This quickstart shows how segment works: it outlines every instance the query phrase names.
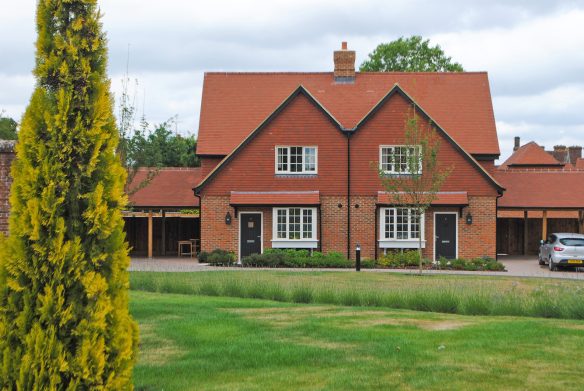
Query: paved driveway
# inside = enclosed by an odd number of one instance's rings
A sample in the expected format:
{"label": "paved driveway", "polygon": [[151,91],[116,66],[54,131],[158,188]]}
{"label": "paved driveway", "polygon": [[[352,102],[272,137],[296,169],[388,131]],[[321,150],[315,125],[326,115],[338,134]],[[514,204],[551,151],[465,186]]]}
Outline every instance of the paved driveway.
{"label": "paved driveway", "polygon": [[[507,257],[500,257],[500,261],[505,264],[508,272],[476,272],[454,271],[426,271],[423,273],[432,274],[451,274],[474,275],[505,276],[534,277],[548,277],[570,279],[579,279],[584,280],[584,268],[577,271],[572,271],[550,272],[547,266],[539,266],[536,256],[525,256]],[[211,267],[204,264],[199,264],[195,258],[157,258],[153,259],[139,258],[132,258],[130,271],[176,272],[217,271],[224,270],[244,271],[259,270],[255,268],[243,268],[235,267],[231,268]],[[406,273],[416,273],[416,270],[376,269],[371,270],[363,269],[364,272],[383,272]],[[289,270],[298,272],[319,270],[351,272],[353,269],[277,269],[280,270]]]}

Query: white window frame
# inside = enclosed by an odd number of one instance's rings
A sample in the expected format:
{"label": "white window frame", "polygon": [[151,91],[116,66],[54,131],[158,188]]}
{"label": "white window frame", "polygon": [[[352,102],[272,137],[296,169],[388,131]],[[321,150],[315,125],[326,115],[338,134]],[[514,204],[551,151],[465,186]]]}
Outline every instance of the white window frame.
{"label": "white window frame", "polygon": [[[318,146],[312,145],[275,145],[275,164],[274,166],[276,174],[293,175],[314,175],[318,174]],[[292,172],[291,168],[290,149],[293,147],[297,147],[302,148],[302,171],[298,172]],[[315,150],[315,171],[307,171],[305,167],[306,161],[306,148],[311,148]],[[287,148],[287,170],[278,170],[278,150],[282,148]]]}
{"label": "white window frame", "polygon": [[[291,206],[280,206],[278,207],[274,207],[272,211],[272,223],[273,227],[272,234],[272,248],[306,248],[313,249],[318,248],[318,239],[317,241],[318,234],[317,230],[318,226],[317,221],[318,217],[317,212],[317,208],[313,207]],[[289,209],[301,209],[300,234],[300,239],[289,239],[289,223],[290,225],[289,216]],[[312,216],[312,236],[309,238],[303,238],[303,210],[311,210]],[[287,210],[286,217],[286,238],[277,238],[278,230],[278,223],[277,218],[279,210]]]}
{"label": "white window frame", "polygon": [[403,172],[395,170],[396,164],[394,161],[392,170],[384,170],[383,165],[383,150],[386,148],[393,148],[395,152],[395,148],[415,148],[421,159],[422,159],[422,146],[420,145],[413,146],[401,145],[379,145],[379,168],[384,174],[393,175],[418,175],[422,174],[422,162],[420,162],[419,171],[414,173],[409,171]]}
{"label": "white window frame", "polygon": [[[378,238],[379,247],[384,249],[391,248],[418,248],[419,240],[418,238],[410,238],[411,234],[411,211],[416,208],[398,207],[384,207],[379,209],[379,225],[378,229],[379,239]],[[394,232],[397,232],[397,209],[408,209],[408,239],[385,238],[385,210],[394,210],[395,215],[393,225],[394,223]],[[425,248],[426,244],[425,233],[425,214],[421,214],[420,219],[420,232],[422,248]]]}

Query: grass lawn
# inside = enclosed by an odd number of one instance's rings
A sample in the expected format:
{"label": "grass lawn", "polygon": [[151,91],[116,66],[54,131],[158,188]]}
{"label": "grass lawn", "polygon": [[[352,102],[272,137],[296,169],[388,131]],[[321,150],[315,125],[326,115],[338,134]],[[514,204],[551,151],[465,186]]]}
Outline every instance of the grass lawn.
{"label": "grass lawn", "polygon": [[263,300],[135,291],[131,291],[131,312],[140,325],[141,339],[139,360],[134,375],[136,390],[319,390],[368,389],[491,390],[507,389],[552,390],[582,389],[581,364],[584,360],[584,322],[573,320],[541,319],[529,317],[469,316],[380,308],[311,304],[297,304]]}
{"label": "grass lawn", "polygon": [[378,307],[470,315],[496,315],[542,317],[572,319],[584,319],[584,285],[581,281],[533,278],[447,275],[407,275],[395,273],[351,272],[274,271],[240,270],[178,273],[132,272],[131,277],[131,289],[151,292],[266,299],[282,302]]}

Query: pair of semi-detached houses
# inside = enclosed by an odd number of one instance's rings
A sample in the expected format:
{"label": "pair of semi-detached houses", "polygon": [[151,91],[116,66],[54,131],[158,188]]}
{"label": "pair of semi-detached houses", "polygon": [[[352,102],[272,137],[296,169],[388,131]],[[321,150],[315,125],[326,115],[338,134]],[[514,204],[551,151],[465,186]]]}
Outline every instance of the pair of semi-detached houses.
{"label": "pair of semi-detached houses", "polygon": [[[195,187],[195,194],[200,198],[201,218],[201,245],[203,252],[219,248],[234,251],[239,258],[271,248],[297,248],[342,252],[352,259],[358,244],[364,257],[373,258],[390,249],[417,248],[420,235],[425,257],[435,259],[442,256],[451,258],[496,257],[497,200],[505,189],[494,179],[495,161],[500,154],[487,74],[483,72],[439,73],[355,72],[355,52],[347,49],[344,42],[342,49],[334,52],[334,72],[312,73],[206,73],[203,89],[197,154],[201,159],[203,180]],[[394,164],[409,153],[405,146],[405,122],[415,104],[423,126],[434,125],[440,138],[439,166],[453,169],[429,210],[421,217],[406,205],[395,205],[393,196],[383,191],[377,167],[389,174],[403,173],[403,167]]]}

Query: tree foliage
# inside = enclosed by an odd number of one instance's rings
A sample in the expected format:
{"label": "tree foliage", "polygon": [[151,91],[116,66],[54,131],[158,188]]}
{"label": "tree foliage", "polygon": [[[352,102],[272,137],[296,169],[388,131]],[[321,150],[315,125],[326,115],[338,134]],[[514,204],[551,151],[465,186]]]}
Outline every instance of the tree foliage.
{"label": "tree foliage", "polygon": [[12,172],[10,235],[0,247],[0,388],[29,390],[132,389],[131,376],[137,348],[137,326],[128,312],[128,248],[126,244],[121,211],[126,201],[123,191],[126,173],[115,153],[118,137],[106,73],[107,51],[96,0],[39,0],[37,7],[36,86],[22,121]]}
{"label": "tree foliage", "polygon": [[[388,174],[377,165],[378,172],[382,185],[394,205],[412,208],[418,216],[423,216],[436,199],[441,187],[452,171],[452,167],[441,165],[438,159],[440,148],[440,139],[434,126],[430,123],[425,127],[422,123],[414,105],[405,122],[405,132],[404,142],[402,146],[408,153],[398,161],[395,156],[390,156],[391,164],[401,165],[401,174]],[[423,263],[422,250],[422,236],[418,235],[419,270],[422,274]]]}
{"label": "tree foliage", "polygon": [[196,141],[195,137],[191,135],[187,136],[175,135],[170,129],[172,128],[174,119],[171,119],[154,127],[154,131],[148,131],[146,127],[136,131],[131,138],[127,141],[129,145],[128,164],[133,166],[144,167],[194,167],[199,166],[199,161],[195,153],[196,145]]}
{"label": "tree foliage", "polygon": [[411,72],[460,72],[464,71],[462,65],[451,60],[438,45],[431,47],[428,39],[424,40],[421,36],[412,36],[408,38],[403,37],[388,43],[383,43],[377,46],[373,52],[369,54],[369,58],[361,64],[360,71],[375,71],[388,72],[392,71]]}
{"label": "tree foliage", "polygon": [[0,112],[0,140],[17,140],[17,130],[18,124],[13,118],[5,117],[3,112]]}

